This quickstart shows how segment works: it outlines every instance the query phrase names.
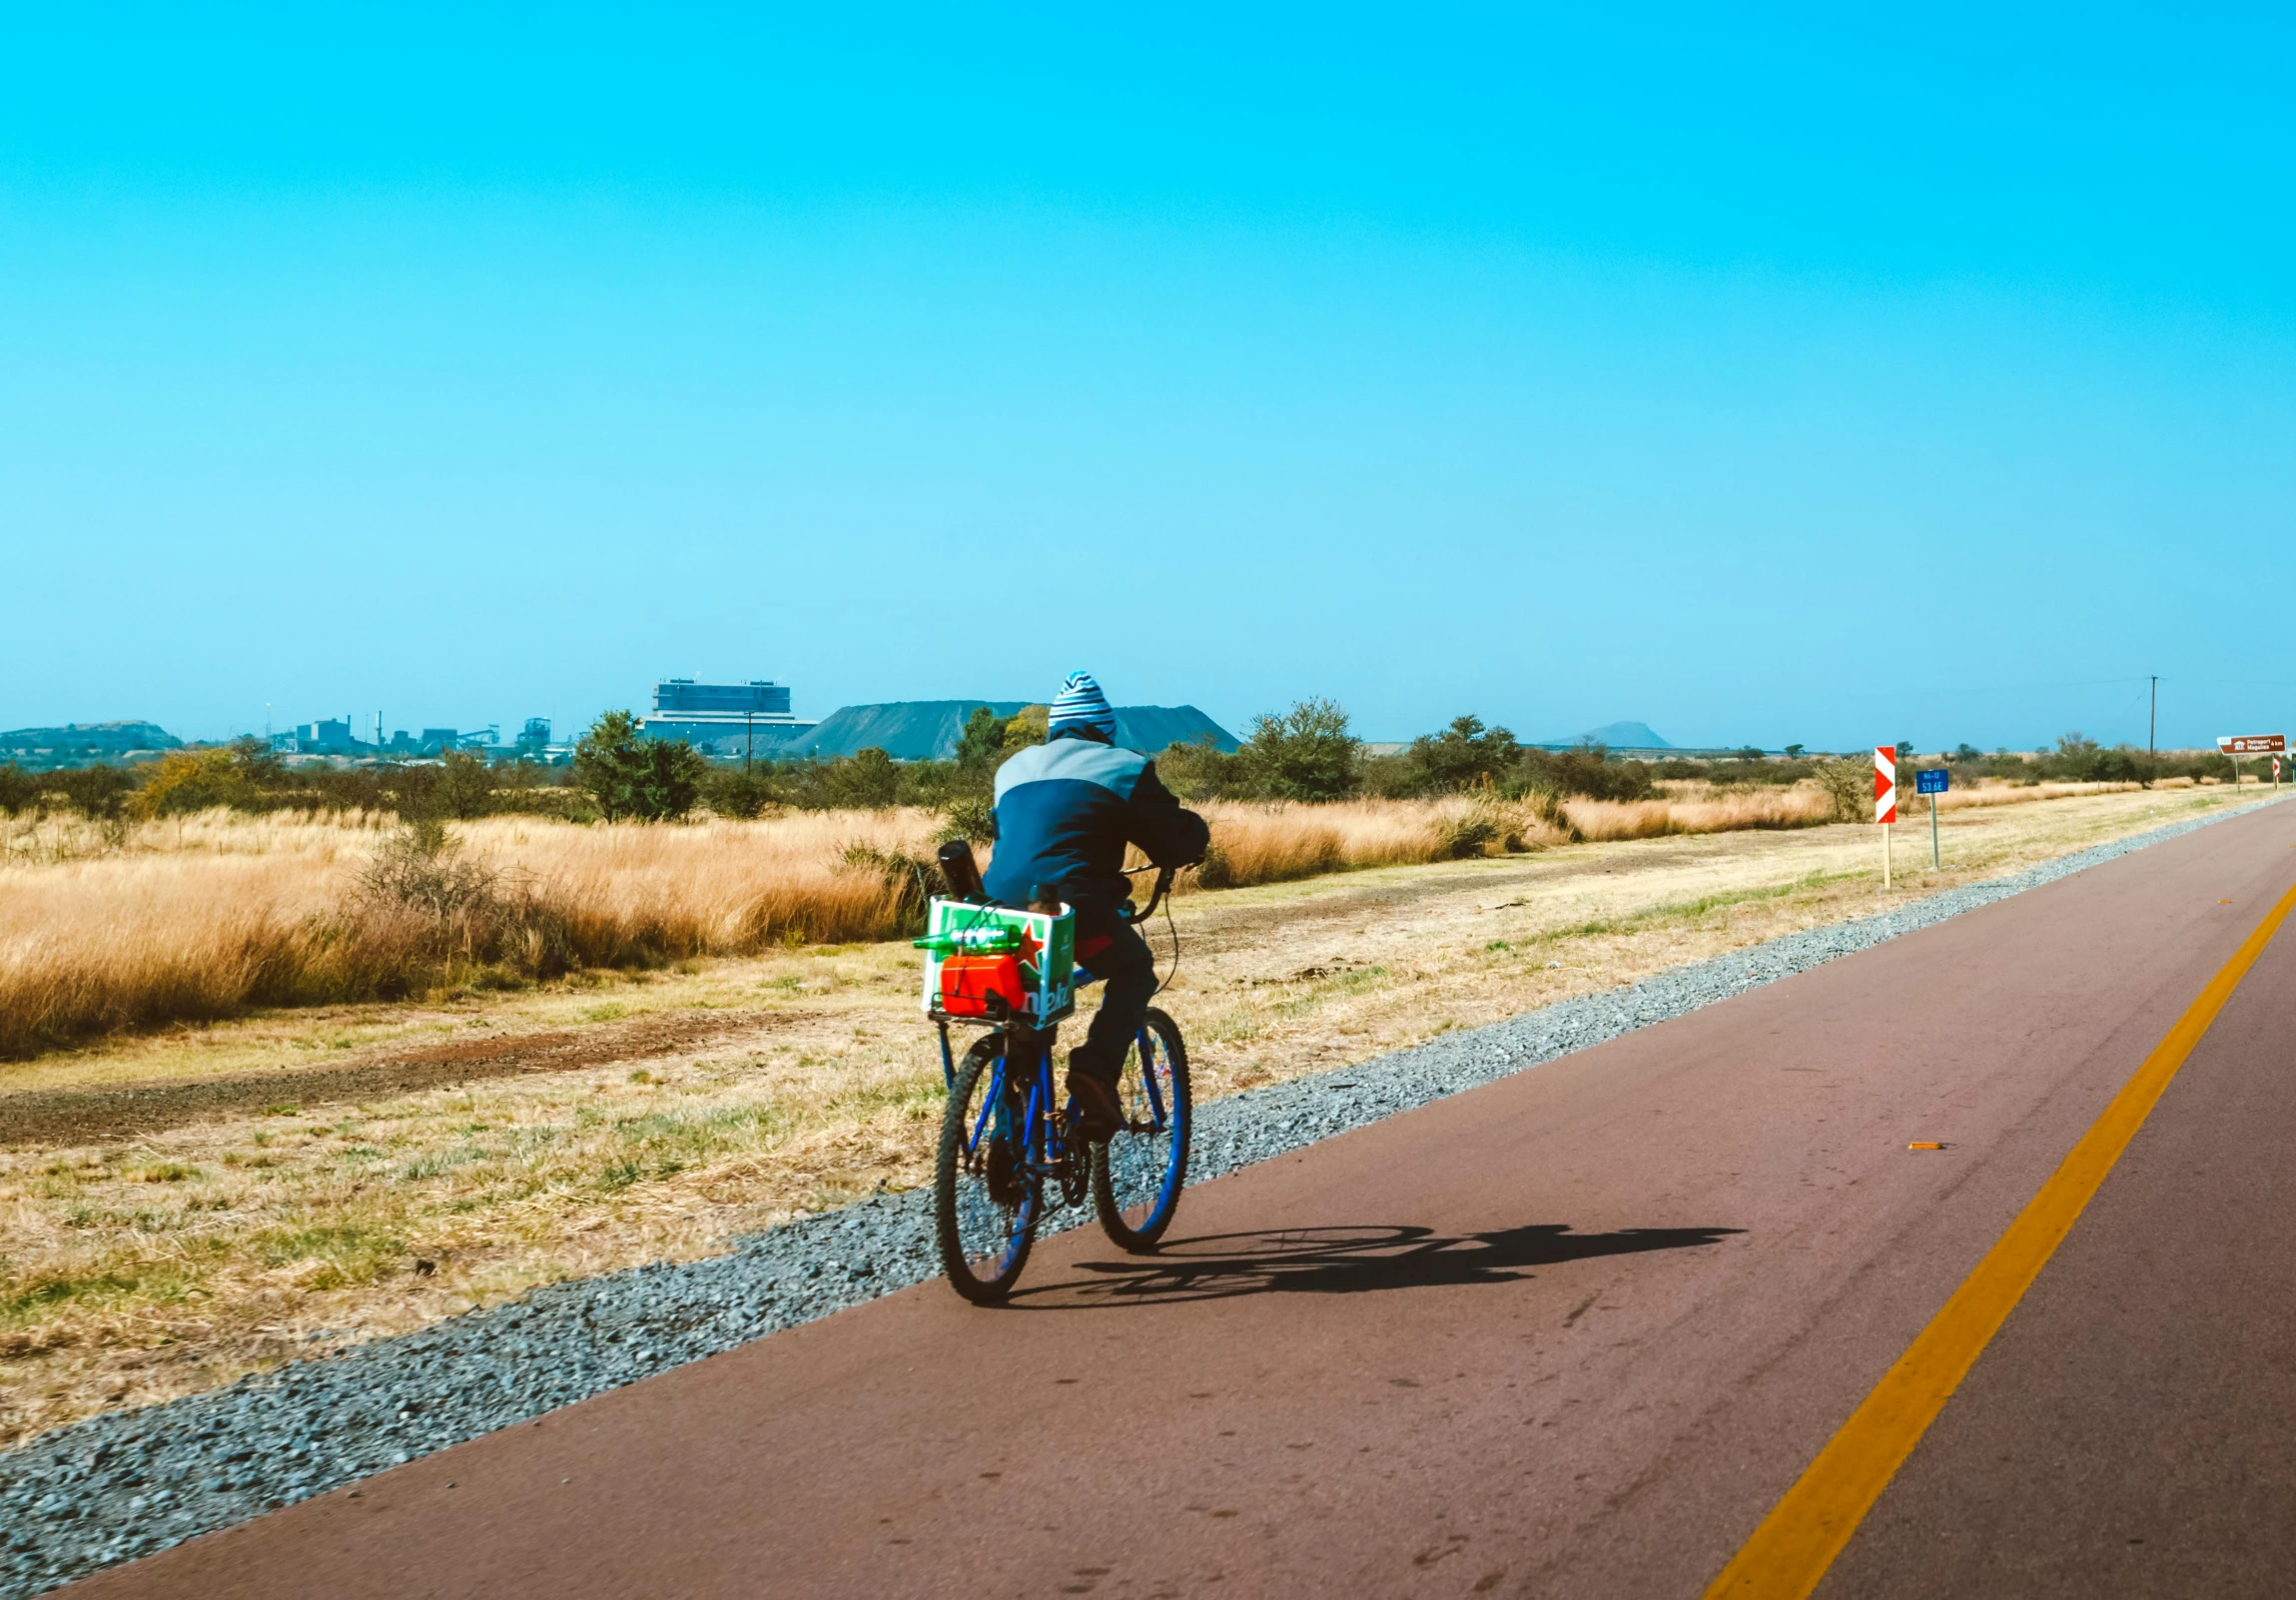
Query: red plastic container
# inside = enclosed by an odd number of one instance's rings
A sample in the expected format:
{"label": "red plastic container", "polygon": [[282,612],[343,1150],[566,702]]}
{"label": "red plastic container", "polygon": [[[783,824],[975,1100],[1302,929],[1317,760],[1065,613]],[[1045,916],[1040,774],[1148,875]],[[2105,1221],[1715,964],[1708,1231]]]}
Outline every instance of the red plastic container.
{"label": "red plastic container", "polygon": [[943,959],[940,971],[940,1010],[953,1017],[989,1017],[989,996],[998,994],[1014,1012],[1024,1009],[1025,996],[1018,955],[1012,954],[975,956],[955,955]]}

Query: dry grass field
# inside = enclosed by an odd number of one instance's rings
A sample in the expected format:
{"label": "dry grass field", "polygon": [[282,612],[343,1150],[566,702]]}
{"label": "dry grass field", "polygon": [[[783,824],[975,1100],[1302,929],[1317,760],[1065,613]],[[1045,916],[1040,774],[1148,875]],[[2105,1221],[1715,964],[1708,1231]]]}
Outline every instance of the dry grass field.
{"label": "dry grass field", "polygon": [[[922,810],[823,812],[669,827],[497,818],[458,825],[423,851],[387,816],[277,814],[221,812],[123,825],[54,817],[0,823],[0,1063],[116,1034],[231,1018],[255,1009],[416,998],[474,988],[516,987],[594,968],[658,968],[693,958],[753,955],[774,947],[891,939],[912,911],[939,818]],[[1815,787],[1739,790],[1678,783],[1665,796],[1637,802],[1565,801],[1559,807],[1478,797],[1320,805],[1208,803],[1213,854],[1178,892],[1289,882],[1335,872],[1552,849],[1570,843],[1823,826],[1830,804]],[[2057,798],[2110,785],[1985,788],[1947,796],[1947,809]]]}
{"label": "dry grass field", "polygon": [[457,826],[445,851],[395,880],[378,883],[375,868],[401,833],[389,818],[218,812],[120,827],[54,820],[15,827],[0,875],[0,1057],[21,1057],[87,1036],[232,1016],[248,1008],[399,997],[441,983],[759,950],[775,944],[888,938],[898,927],[904,884],[868,858],[922,849],[934,818],[918,811],[801,814],[767,823],[711,822],[682,827],[598,826],[502,817]]}
{"label": "dry grass field", "polygon": [[[393,818],[221,812],[123,825],[54,817],[0,825],[0,1060],[23,1058],[104,1035],[227,1018],[258,1008],[395,999],[463,987],[512,985],[586,968],[662,966],[686,958],[750,955],[778,946],[881,940],[895,936],[916,896],[915,861],[929,858],[938,817],[920,810],[799,813],[760,821],[708,821],[679,827],[585,826],[532,818],[498,818],[459,825],[429,855],[411,851]],[[1565,843],[1570,833],[1532,805],[1467,798],[1312,806],[1209,804],[1214,846],[1202,886],[1226,888]]]}
{"label": "dry grass field", "polygon": [[[397,1003],[331,1004],[137,1037],[0,1070],[0,1443],[109,1407],[147,1402],[518,1294],[536,1283],[661,1258],[703,1255],[776,1218],[922,1181],[942,1098],[931,1033],[916,1011],[914,954],[903,944],[768,945],[744,955],[694,957],[679,968]],[[1802,928],[2233,803],[2229,788],[2104,795],[1945,813],[1946,872],[1927,871],[1925,841],[1902,842],[1896,896],[1881,894],[1873,829],[1842,825],[1560,845],[1522,855],[1424,861],[1183,897],[1174,910],[1182,955],[1167,1004],[1184,1023],[1205,1098],[1368,1057]],[[289,884],[264,877],[264,861],[351,851],[285,822],[264,846],[220,828],[200,848],[294,907]],[[609,833],[603,854],[558,866],[642,909],[672,869]],[[562,848],[505,823],[470,830],[506,851]],[[177,1091],[217,1096],[155,1119],[148,1109]],[[697,924],[742,900],[682,901]],[[723,848],[700,829],[672,852]],[[1376,808],[1341,839],[1376,837]],[[8,1141],[10,1126],[72,1131]]]}

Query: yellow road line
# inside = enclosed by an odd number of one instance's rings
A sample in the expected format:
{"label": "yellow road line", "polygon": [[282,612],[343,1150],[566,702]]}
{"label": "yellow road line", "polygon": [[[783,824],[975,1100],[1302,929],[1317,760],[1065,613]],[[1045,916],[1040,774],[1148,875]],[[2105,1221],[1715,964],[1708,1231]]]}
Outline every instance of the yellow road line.
{"label": "yellow road line", "polygon": [[1803,1600],[1812,1593],[1884,1490],[2075,1221],[2166,1088],[2296,904],[2293,888],[2271,910],[2119,1092],[2018,1216],[1777,1505],[1705,1593],[1705,1600]]}

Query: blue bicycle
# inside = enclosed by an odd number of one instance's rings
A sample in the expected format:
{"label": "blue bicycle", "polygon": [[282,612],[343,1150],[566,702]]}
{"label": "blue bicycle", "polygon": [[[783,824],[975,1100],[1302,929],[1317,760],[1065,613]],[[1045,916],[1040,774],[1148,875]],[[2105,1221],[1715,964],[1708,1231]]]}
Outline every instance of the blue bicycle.
{"label": "blue bicycle", "polygon": [[[1091,1143],[1083,1138],[1075,1102],[1056,1097],[1053,1058],[1059,1024],[1040,1029],[1011,1014],[967,1050],[961,1064],[952,1060],[946,1021],[940,1027],[950,1092],[937,1155],[934,1196],[937,1241],[944,1266],[955,1290],[975,1304],[998,1304],[1010,1294],[1027,1261],[1041,1222],[1049,1206],[1081,1204],[1089,1191],[1100,1221],[1112,1242],[1131,1252],[1150,1252],[1171,1223],[1184,1182],[1192,1118],[1186,1052],[1178,1027],[1164,1011],[1150,1007],[1125,1062],[1118,1090],[1126,1122],[1107,1142]],[[1144,923],[1164,899],[1174,873],[1160,868],[1148,907],[1128,919]],[[1080,967],[1078,985],[1098,981]]]}

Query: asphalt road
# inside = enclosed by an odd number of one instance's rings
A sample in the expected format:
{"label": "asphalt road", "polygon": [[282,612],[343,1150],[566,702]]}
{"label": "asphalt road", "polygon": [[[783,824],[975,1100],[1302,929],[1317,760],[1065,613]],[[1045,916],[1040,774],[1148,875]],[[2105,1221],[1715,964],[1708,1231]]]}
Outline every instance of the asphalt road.
{"label": "asphalt road", "polygon": [[[1190,1192],[1164,1256],[1138,1261],[1082,1229],[1042,1246],[1012,1309],[977,1311],[934,1282],[650,1380],[84,1582],[87,1596],[1454,1595],[1696,1597],[2008,1224],[2129,1075],[2296,878],[2296,808],[2272,808],[2186,836],[1788,981]],[[2285,1595],[2296,1584],[2296,1288],[2286,1230],[2296,1215],[2295,931],[2269,946],[2080,1219],[1831,1571],[1821,1595]]]}

